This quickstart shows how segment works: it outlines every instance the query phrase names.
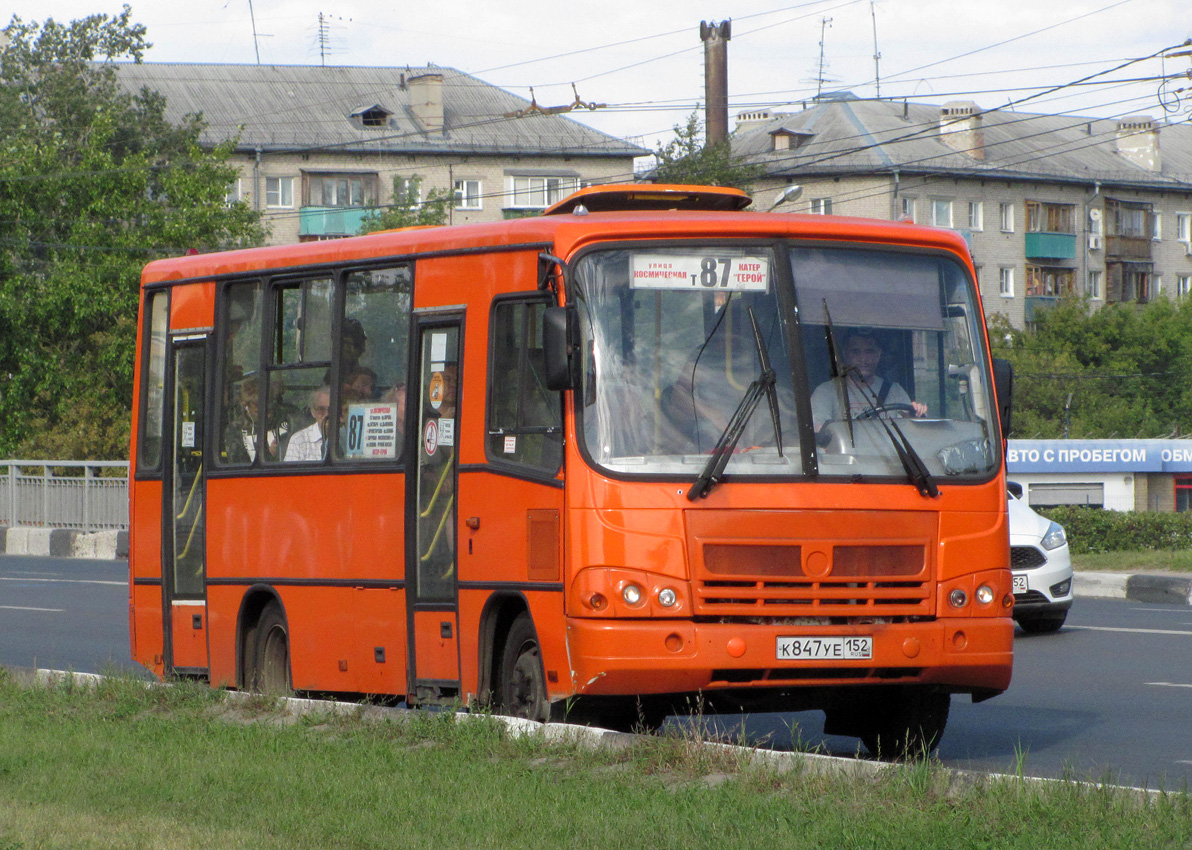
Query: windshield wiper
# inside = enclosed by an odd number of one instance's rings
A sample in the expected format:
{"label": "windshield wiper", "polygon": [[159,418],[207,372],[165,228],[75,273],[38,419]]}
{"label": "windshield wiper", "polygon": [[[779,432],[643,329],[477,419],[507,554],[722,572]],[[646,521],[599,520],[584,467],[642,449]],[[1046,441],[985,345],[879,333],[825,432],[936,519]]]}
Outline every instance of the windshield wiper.
{"label": "windshield wiper", "polygon": [[854,378],[854,382],[868,406],[872,416],[883,428],[907,473],[909,481],[916,486],[921,495],[934,498],[940,494],[934,479],[924,462],[895,420],[882,416],[873,391],[865,383]]}
{"label": "windshield wiper", "polygon": [[781,425],[776,386],[776,375],[771,366],[752,307],[748,311],[761,368],[760,374],[747,388],[745,394],[713,448],[707,464],[688,492],[687,498],[691,501],[706,497],[722,476],[724,470],[752,415],[764,394],[767,398],[779,457],[783,456]]}

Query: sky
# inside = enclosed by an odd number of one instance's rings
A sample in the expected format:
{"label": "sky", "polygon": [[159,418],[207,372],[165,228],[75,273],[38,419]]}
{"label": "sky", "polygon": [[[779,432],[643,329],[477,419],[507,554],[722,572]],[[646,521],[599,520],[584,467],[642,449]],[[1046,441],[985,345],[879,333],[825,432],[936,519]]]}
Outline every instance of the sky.
{"label": "sky", "polygon": [[[730,130],[739,111],[797,112],[819,92],[846,90],[863,97],[885,97],[940,104],[949,100],[974,100],[980,107],[1107,117],[1144,114],[1161,121],[1192,121],[1192,56],[1142,61],[1114,70],[1118,65],[1183,44],[1192,37],[1192,4],[1184,0],[1051,0],[723,0],[699,8],[688,0],[604,0],[600,3],[568,3],[555,0],[450,0],[400,4],[361,0],[132,0],[133,19],[145,25],[152,44],[145,61],[252,64],[381,66],[414,68],[431,63],[458,69],[528,99],[546,107],[581,102],[601,107],[575,109],[570,116],[604,132],[654,149],[703,102],[703,52],[699,23],[731,21],[728,61]],[[26,21],[68,21],[98,13],[117,14],[121,4],[96,0],[9,0],[3,26],[15,15]]]}

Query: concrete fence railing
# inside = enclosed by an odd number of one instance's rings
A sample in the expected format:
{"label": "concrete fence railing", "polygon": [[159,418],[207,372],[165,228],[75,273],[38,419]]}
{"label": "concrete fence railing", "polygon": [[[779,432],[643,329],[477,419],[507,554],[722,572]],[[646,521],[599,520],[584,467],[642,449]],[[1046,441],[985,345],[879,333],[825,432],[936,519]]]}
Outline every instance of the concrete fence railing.
{"label": "concrete fence railing", "polygon": [[0,460],[0,528],[64,529],[86,533],[102,531],[126,531],[128,527],[128,462],[118,461]]}

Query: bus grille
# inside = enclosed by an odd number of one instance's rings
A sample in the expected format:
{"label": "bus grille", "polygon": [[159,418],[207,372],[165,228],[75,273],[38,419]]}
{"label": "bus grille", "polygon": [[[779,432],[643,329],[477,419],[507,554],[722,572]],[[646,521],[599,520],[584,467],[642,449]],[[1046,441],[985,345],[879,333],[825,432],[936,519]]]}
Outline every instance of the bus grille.
{"label": "bus grille", "polygon": [[798,545],[725,543],[703,545],[703,571],[696,584],[696,611],[697,615],[772,617],[795,616],[887,617],[929,615],[933,610],[932,588],[923,545],[837,545],[830,548],[830,556],[817,551],[817,559],[805,558]]}

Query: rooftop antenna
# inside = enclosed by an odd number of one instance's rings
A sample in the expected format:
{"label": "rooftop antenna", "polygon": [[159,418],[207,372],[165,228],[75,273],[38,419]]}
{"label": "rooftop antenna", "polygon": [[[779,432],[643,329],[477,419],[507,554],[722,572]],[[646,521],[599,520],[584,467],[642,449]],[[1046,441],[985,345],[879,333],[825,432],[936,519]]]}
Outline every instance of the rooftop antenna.
{"label": "rooftop antenna", "polygon": [[255,14],[253,8],[252,0],[248,0],[248,2],[253,33],[254,47],[256,58],[256,63],[260,65],[259,47],[258,36],[255,21]]}
{"label": "rooftop antenna", "polygon": [[878,40],[876,16],[876,0],[870,0],[871,10],[871,14],[873,25],[874,52],[875,72],[876,98],[880,100],[880,62],[881,54],[878,48]]}
{"label": "rooftop antenna", "polygon": [[326,57],[330,36],[329,25],[323,12],[319,12],[318,16],[317,35],[321,65],[325,66]]}
{"label": "rooftop antenna", "polygon": [[820,50],[817,79],[817,100],[822,94],[822,88],[825,81],[825,37],[826,29],[831,25],[833,18],[824,16],[821,20],[821,38],[819,44]]}

